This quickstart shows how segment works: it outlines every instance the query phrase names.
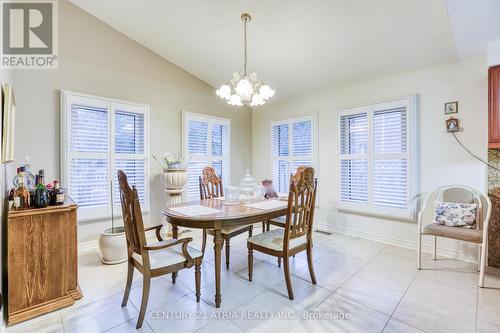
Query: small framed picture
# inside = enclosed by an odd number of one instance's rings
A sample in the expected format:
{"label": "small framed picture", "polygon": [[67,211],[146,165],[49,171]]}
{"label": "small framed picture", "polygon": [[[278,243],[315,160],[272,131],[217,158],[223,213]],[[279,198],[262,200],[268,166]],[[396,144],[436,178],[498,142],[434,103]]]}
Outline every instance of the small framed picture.
{"label": "small framed picture", "polygon": [[447,114],[451,114],[458,113],[458,101],[454,101],[456,102],[449,102],[444,104],[444,113]]}
{"label": "small framed picture", "polygon": [[460,130],[459,123],[459,119],[457,119],[452,117],[448,119],[447,119],[445,123],[447,132],[457,132]]}

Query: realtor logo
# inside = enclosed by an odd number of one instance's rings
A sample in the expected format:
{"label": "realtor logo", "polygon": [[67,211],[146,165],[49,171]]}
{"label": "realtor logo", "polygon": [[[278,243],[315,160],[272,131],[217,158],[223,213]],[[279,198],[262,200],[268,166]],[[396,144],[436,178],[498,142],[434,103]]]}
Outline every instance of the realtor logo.
{"label": "realtor logo", "polygon": [[1,49],[1,69],[57,69],[58,32],[57,21],[57,0],[23,1],[10,1],[2,0]]}

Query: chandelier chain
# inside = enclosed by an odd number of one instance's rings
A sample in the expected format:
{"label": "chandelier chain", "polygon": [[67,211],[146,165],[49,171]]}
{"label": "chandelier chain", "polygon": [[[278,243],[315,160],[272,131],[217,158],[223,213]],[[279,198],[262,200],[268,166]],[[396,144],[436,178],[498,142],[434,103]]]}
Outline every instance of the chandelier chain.
{"label": "chandelier chain", "polygon": [[246,77],[247,73],[247,21],[248,21],[245,17],[244,22],[244,74]]}

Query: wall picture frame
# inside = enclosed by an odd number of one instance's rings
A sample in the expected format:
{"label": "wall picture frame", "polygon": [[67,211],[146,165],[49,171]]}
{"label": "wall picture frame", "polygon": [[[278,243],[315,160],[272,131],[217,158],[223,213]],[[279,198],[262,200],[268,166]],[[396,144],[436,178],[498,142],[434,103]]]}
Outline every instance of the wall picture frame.
{"label": "wall picture frame", "polygon": [[451,114],[458,113],[458,101],[454,101],[452,102],[448,102],[444,104],[444,113],[447,114]]}
{"label": "wall picture frame", "polygon": [[460,129],[459,119],[451,117],[445,121],[446,129],[447,132],[450,133],[454,132],[458,132]]}
{"label": "wall picture frame", "polygon": [[12,87],[8,84],[3,84],[2,87],[2,136],[1,162],[6,163],[14,161],[14,146],[15,114],[16,107],[14,95]]}

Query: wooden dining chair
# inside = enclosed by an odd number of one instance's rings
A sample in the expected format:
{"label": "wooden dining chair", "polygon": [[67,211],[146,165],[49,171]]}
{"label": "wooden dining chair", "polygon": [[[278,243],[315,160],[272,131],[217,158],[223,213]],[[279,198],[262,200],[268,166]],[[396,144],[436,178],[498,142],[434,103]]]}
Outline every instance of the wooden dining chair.
{"label": "wooden dining chair", "polygon": [[[280,217],[268,220],[265,222],[267,231],[270,231],[270,226],[272,225],[278,227],[285,228],[286,216],[281,216],[283,217]],[[300,173],[304,171],[306,167],[307,166],[299,166],[296,171],[291,177],[291,181],[295,181],[296,182],[298,181],[300,177]],[[281,267],[281,259],[279,256],[277,260],[278,262],[278,267]],[[264,224],[263,226],[263,233],[264,231]]]}
{"label": "wooden dining chair", "polygon": [[[222,178],[216,175],[214,168],[210,167],[205,167],[202,172],[202,174],[199,178],[200,199],[202,200],[223,197],[223,187]],[[247,232],[251,238],[253,229],[252,225],[244,225],[242,226],[236,226],[222,227],[221,232],[222,237],[225,244],[226,262],[226,269],[229,269],[230,259],[230,239],[233,237],[243,233]],[[213,229],[203,229],[202,252],[204,255],[207,239],[207,234],[213,236],[215,235]]]}
{"label": "wooden dining chair", "polygon": [[287,211],[285,224],[285,228],[274,229],[251,237],[247,239],[248,255],[248,273],[249,281],[252,281],[253,263],[253,252],[254,250],[280,258],[282,258],[287,289],[289,297],[292,301],[294,298],[291,282],[289,262],[289,257],[306,250],[309,270],[312,283],[316,285],[316,279],[313,266],[312,249],[312,229],[314,217],[316,193],[317,189],[317,181],[314,177],[314,168],[310,167],[306,167],[299,174],[295,180],[291,177]]}
{"label": "wooden dining chair", "polygon": [[[172,273],[172,282],[175,283],[175,273],[182,269],[195,266],[195,272],[196,302],[200,302],[200,292],[202,253],[188,245],[192,238],[175,239],[163,240],[160,234],[162,224],[152,227],[144,228],[139,198],[135,186],[130,189],[126,175],[122,170],[118,170],[118,177],[120,193],[120,197],[126,238],[128,257],[128,269],[126,286],[121,306],[126,307],[130,292],[135,268],[143,275],[143,288],[141,305],[139,315],[136,326],[137,329],[141,327],[143,322],[147,306],[150,288],[151,278],[157,277]],[[155,230],[158,241],[152,244],[147,244],[145,231]]]}

